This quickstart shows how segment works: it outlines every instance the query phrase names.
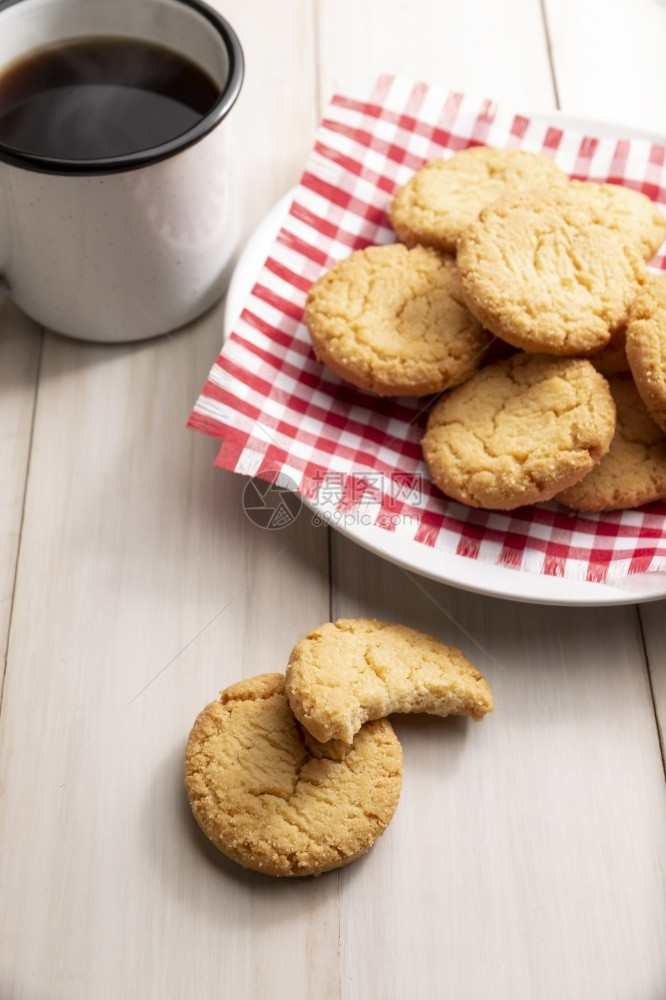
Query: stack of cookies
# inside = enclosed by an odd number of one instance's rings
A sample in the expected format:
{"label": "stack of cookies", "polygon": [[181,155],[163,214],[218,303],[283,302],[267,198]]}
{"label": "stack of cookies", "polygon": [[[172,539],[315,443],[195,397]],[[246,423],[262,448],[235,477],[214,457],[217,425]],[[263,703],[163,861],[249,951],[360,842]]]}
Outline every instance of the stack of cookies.
{"label": "stack of cookies", "polygon": [[444,716],[455,714],[480,719],[495,707],[486,680],[458,649],[408,627],[369,619],[343,619],[321,626],[296,643],[285,674],[264,674],[230,686],[198,715],[190,734],[185,757],[185,783],[193,814],[204,833],[224,854],[246,867],[275,876],[316,875],[348,863],[365,852],[389,824],[397,806],[402,784],[402,749],[386,715],[395,712],[418,712]]}
{"label": "stack of cookies", "polygon": [[666,236],[666,223],[658,208],[644,195],[617,185],[571,181],[548,157],[519,150],[476,147],[424,165],[396,195],[388,213],[401,243],[358,251],[323,275],[308,292],[305,316],[317,357],[333,371],[360,388],[383,395],[440,395],[431,410],[423,443],[423,454],[434,482],[449,497],[475,507],[504,510],[552,499],[580,511],[616,510],[666,499],[666,280],[650,275],[645,266]]}

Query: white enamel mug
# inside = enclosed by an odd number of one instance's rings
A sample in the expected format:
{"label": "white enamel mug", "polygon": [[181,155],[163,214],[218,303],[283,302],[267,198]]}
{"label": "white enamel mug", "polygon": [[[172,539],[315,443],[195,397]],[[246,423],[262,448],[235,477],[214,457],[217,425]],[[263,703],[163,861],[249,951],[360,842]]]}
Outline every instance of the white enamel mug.
{"label": "white enamel mug", "polygon": [[239,232],[230,145],[224,122],[239,93],[243,77],[243,55],[237,37],[226,21],[199,0],[3,0],[0,4],[0,72],[17,59],[48,44],[100,36],[148,41],[179,52],[204,70],[219,87],[221,97],[193,129],[163,145],[122,156],[91,160],[50,159],[0,145],[0,277],[18,306],[33,319],[58,332],[81,339],[104,342],[132,341],[168,332],[199,316],[221,296],[227,283]]}

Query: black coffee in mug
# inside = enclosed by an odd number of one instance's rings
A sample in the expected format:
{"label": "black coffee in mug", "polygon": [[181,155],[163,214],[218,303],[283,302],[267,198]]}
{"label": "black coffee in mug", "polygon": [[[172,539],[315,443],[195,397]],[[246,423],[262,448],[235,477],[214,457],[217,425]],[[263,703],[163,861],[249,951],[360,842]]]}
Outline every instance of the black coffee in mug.
{"label": "black coffee in mug", "polygon": [[189,131],[210,111],[220,96],[220,89],[201,68],[180,54],[152,43],[126,38],[91,38],[62,43],[28,54],[0,73],[0,143],[13,149],[46,157],[85,160],[120,156],[157,147]]}

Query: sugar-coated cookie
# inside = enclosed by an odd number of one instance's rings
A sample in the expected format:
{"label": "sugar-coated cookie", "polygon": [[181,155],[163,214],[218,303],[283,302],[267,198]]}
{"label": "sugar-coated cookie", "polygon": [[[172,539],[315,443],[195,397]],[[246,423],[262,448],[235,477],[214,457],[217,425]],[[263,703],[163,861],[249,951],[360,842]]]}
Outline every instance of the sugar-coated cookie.
{"label": "sugar-coated cookie", "polygon": [[577,511],[598,512],[625,509],[640,506],[666,498],[666,440],[663,432],[654,421],[643,404],[636,387],[630,378],[620,376],[609,380],[617,411],[617,426],[609,451],[589,474],[575,485],[557,495],[554,499]]}
{"label": "sugar-coated cookie", "polygon": [[399,243],[357,251],[324,274],[311,288],[307,298],[305,317],[317,357],[335,373],[360,388],[381,395],[427,395],[460,383],[478,367],[490,337],[463,303],[458,272],[454,261],[424,247],[407,248]]}
{"label": "sugar-coated cookie", "polygon": [[666,276],[651,276],[646,286],[632,304],[626,339],[626,353],[638,391],[651,416],[662,429],[666,431]]}
{"label": "sugar-coated cookie", "polygon": [[638,241],[617,226],[618,213],[607,196],[598,194],[598,185],[571,184],[550,189],[532,189],[501,199],[482,211],[478,220],[464,232],[459,242],[457,259],[465,301],[484,326],[513,345],[527,351],[564,355],[589,354],[607,346],[613,334],[626,325],[630,305],[648,276]]}
{"label": "sugar-coated cookie", "polygon": [[382,718],[391,713],[427,713],[441,716],[468,715],[478,720],[494,708],[492,694],[482,675],[457,648],[446,646],[434,637],[402,625],[361,618],[329,622],[314,630],[295,645],[288,664],[286,690],[292,710],[303,727],[321,741],[340,740],[350,743],[367,720]]}
{"label": "sugar-coated cookie", "polygon": [[522,354],[486,367],[474,375],[468,382],[445,395],[431,410],[422,446],[433,481],[446,495],[474,507],[507,510],[549,499],[587,474],[608,450],[615,426],[615,408],[607,382],[587,360]]}
{"label": "sugar-coated cookie", "polygon": [[354,860],[366,851],[389,824],[398,802],[402,778],[402,749],[387,719],[368,723],[359,731],[347,753],[334,746],[329,756],[326,747],[304,736],[286,700],[283,674],[264,674],[230,686],[198,715],[190,734],[185,757],[185,785],[194,817],[206,836],[228,857],[246,867],[275,876],[316,875]]}
{"label": "sugar-coated cookie", "polygon": [[507,193],[530,187],[567,183],[566,176],[549,157],[523,150],[477,146],[461,151],[447,159],[441,158],[425,164],[396,194],[389,211],[391,222],[399,238],[409,246],[421,244],[455,254],[457,241],[464,229],[476,219],[483,208]]}

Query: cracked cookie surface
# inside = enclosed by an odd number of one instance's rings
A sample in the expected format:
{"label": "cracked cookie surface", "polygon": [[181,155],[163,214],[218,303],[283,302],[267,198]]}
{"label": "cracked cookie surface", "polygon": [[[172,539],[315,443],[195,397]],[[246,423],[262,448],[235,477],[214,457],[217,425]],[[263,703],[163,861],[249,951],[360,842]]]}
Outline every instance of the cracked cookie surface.
{"label": "cracked cookie surface", "polygon": [[440,158],[426,163],[397,193],[388,212],[391,222],[399,238],[408,246],[422,244],[450,253],[455,253],[457,241],[466,227],[475,221],[482,209],[507,193],[529,187],[567,183],[567,177],[551,159],[543,155],[522,150],[477,146],[457,153],[447,159]]}
{"label": "cracked cookie surface", "polygon": [[606,186],[573,183],[552,189],[533,189],[501,199],[481,212],[479,219],[466,230],[459,242],[457,259],[465,302],[484,325],[502,339],[526,351],[566,355],[589,354],[602,349],[627,322],[631,303],[648,276],[637,235],[626,230],[623,200],[620,212],[617,199],[603,190]]}
{"label": "cracked cookie surface", "polygon": [[632,508],[666,498],[666,441],[663,431],[654,421],[643,404],[636,387],[631,379],[619,377],[608,379],[617,410],[617,426],[609,451],[596,467],[577,484],[557,495],[556,500],[572,509],[588,512],[598,512]]}
{"label": "cracked cookie surface", "polygon": [[319,740],[340,740],[350,743],[367,720],[379,719],[393,712],[424,713],[439,715],[468,715],[478,719],[494,708],[492,694],[483,676],[457,648],[446,646],[434,637],[405,626],[368,619],[342,619],[322,625],[296,644],[289,660],[286,689],[292,709],[303,726]]}
{"label": "cracked cookie surface", "polygon": [[662,276],[651,276],[645,288],[632,304],[626,339],[626,350],[629,363],[637,388],[644,403],[652,417],[662,430],[666,430],[666,278]]}
{"label": "cracked cookie surface", "polygon": [[330,748],[303,734],[286,700],[284,674],[259,675],[229,687],[199,714],[190,733],[185,759],[185,785],[194,817],[205,834],[224,854],[244,866],[274,876],[316,875],[345,864],[362,855],[388,826],[397,805],[402,783],[402,750],[388,720],[367,723],[357,735],[350,748],[332,744]]}
{"label": "cracked cookie surface", "polygon": [[458,272],[454,261],[424,247],[407,248],[399,243],[360,250],[341,261],[314,283],[307,297],[305,317],[317,358],[338,375],[360,388],[381,395],[426,395],[458,384],[478,368],[491,337],[463,303]]}
{"label": "cracked cookie surface", "polygon": [[446,495],[474,507],[503,510],[547,500],[585,476],[608,450],[615,426],[615,408],[608,384],[587,360],[519,354],[508,360],[485,367],[462,386],[445,395],[431,411],[422,447],[433,481]]}
{"label": "cracked cookie surface", "polygon": [[600,184],[582,181],[570,181],[571,188],[585,200],[587,200],[601,222],[631,239],[635,242],[645,260],[649,260],[660,247],[666,237],[666,221],[658,206],[645,195],[623,185],[606,183]]}

